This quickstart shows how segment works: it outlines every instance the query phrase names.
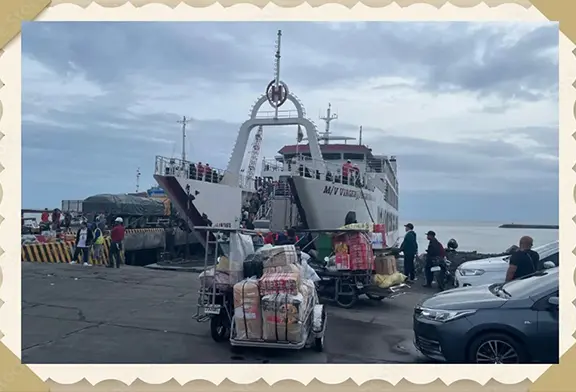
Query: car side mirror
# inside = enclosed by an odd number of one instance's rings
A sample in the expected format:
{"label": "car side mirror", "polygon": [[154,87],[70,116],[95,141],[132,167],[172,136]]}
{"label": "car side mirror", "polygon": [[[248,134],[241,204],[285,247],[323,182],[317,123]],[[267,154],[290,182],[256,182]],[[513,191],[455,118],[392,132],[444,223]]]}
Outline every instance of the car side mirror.
{"label": "car side mirror", "polygon": [[543,263],[544,270],[545,269],[554,268],[555,266],[555,264],[551,261],[547,261]]}
{"label": "car side mirror", "polygon": [[559,298],[557,297],[551,297],[548,299],[548,303],[553,306],[553,307],[558,308],[559,304]]}

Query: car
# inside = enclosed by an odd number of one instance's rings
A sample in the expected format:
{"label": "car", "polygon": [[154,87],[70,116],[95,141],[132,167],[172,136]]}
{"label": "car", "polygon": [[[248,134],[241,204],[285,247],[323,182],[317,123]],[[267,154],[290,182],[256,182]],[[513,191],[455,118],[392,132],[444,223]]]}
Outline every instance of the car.
{"label": "car", "polygon": [[414,345],[425,356],[431,359],[453,363],[485,363],[500,364],[537,362],[542,363],[559,363],[559,290],[558,267],[538,271],[531,275],[505,283],[453,289],[436,294],[415,307],[413,315]]}
{"label": "car", "polygon": [[[465,262],[455,270],[455,283],[456,287],[476,286],[494,283],[499,283],[504,282],[508,265],[510,255],[502,256]],[[533,250],[539,254],[541,263],[543,264],[548,261],[557,266],[559,265],[559,241],[555,241],[544,245],[536,247]],[[546,267],[551,266],[548,262]]]}

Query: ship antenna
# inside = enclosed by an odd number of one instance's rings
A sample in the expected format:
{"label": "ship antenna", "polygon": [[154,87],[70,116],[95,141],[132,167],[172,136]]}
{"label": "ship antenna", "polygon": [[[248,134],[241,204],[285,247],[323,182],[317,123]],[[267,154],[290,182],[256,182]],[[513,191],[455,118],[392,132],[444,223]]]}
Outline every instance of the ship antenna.
{"label": "ship antenna", "polygon": [[190,122],[190,118],[188,118],[185,116],[183,116],[182,120],[180,120],[176,121],[181,124],[182,124],[182,157],[181,157],[183,166],[186,159],[186,125]]}
{"label": "ship antenna", "polygon": [[362,145],[362,133],[363,129],[361,125],[359,129],[359,145]]}
{"label": "ship antenna", "polygon": [[[275,91],[279,91],[280,79],[280,70],[281,48],[281,43],[282,31],[278,30],[277,34],[276,49],[275,57],[274,76],[274,83]],[[278,111],[279,105],[275,105],[275,118],[278,118]]]}
{"label": "ship antenna", "polygon": [[140,173],[140,169],[138,166],[136,173],[136,193],[139,193],[139,187],[141,172]]}
{"label": "ship antenna", "polygon": [[332,114],[331,111],[331,102],[330,104],[329,102],[325,118],[324,116],[319,118],[324,121],[326,125],[325,127],[325,131],[323,136],[324,142],[324,144],[328,144],[329,140],[330,128],[330,122],[336,119],[338,119],[338,115],[336,113]]}

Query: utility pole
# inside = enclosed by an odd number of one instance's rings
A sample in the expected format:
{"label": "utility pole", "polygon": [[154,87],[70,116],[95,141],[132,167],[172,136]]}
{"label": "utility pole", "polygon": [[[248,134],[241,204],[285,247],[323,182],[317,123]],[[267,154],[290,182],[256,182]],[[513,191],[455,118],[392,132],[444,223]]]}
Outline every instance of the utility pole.
{"label": "utility pole", "polygon": [[136,193],[139,193],[139,183],[141,174],[140,169],[138,166],[136,173]]}
{"label": "utility pole", "polygon": [[176,122],[182,124],[182,155],[181,160],[182,158],[182,163],[183,165],[186,160],[186,126],[190,121],[190,119],[185,116],[183,116],[182,120],[179,120]]}
{"label": "utility pole", "polygon": [[362,133],[363,129],[361,125],[359,129],[359,145],[362,145]]}

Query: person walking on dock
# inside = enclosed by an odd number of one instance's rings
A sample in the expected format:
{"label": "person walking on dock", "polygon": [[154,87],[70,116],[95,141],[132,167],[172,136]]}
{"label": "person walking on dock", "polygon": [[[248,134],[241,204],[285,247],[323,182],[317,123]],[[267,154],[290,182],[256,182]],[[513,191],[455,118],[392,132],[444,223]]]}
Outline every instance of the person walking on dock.
{"label": "person walking on dock", "polygon": [[114,268],[112,267],[120,268],[121,260],[121,255],[122,245],[125,235],[125,230],[123,224],[123,220],[121,217],[117,217],[114,222],[114,226],[111,232],[111,243],[109,255],[109,261],[108,268]]}
{"label": "person walking on dock", "polygon": [[79,258],[80,252],[82,252],[82,258],[84,266],[91,266],[89,260],[90,250],[90,246],[93,240],[93,233],[87,225],[87,221],[82,221],[81,226],[76,235],[74,255],[70,264],[76,264]]}
{"label": "person walking on dock", "polygon": [[418,253],[418,246],[416,233],[414,231],[414,226],[411,222],[405,225],[406,234],[400,247],[400,251],[404,253],[404,275],[406,275],[410,281],[414,281],[416,279],[415,276],[414,264],[415,258]]}
{"label": "person walking on dock", "polygon": [[539,270],[540,257],[538,253],[532,250],[533,240],[530,236],[524,236],[520,238],[519,245],[519,249],[510,256],[509,265],[506,275],[506,282],[516,279],[518,279],[531,274]]}
{"label": "person walking on dock", "polygon": [[436,237],[436,233],[430,230],[426,234],[429,244],[426,253],[425,272],[426,282],[423,287],[432,287],[433,275],[431,269],[435,261],[445,256],[445,250],[443,246]]}

